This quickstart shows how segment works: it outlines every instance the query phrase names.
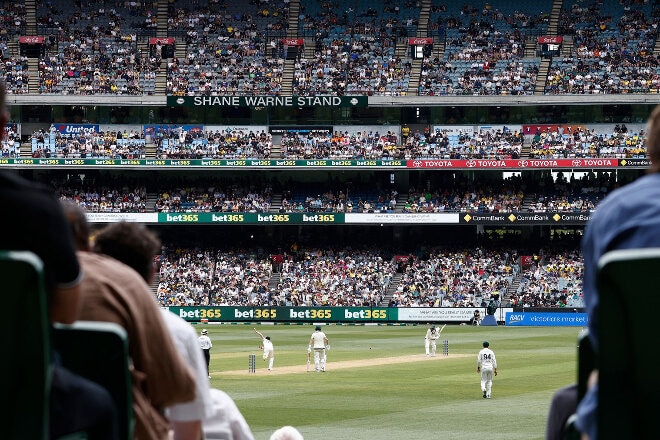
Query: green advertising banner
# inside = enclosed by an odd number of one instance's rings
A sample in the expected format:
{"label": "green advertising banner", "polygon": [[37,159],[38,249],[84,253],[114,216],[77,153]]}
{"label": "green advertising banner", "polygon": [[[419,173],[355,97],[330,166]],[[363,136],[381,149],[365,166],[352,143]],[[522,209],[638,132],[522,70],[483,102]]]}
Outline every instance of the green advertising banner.
{"label": "green advertising banner", "polygon": [[268,213],[226,213],[219,212],[215,213],[158,213],[158,223],[205,223],[228,224],[344,224],[345,213],[286,213],[282,214]]}
{"label": "green advertising banner", "polygon": [[183,106],[188,107],[204,106],[208,107],[263,107],[368,107],[368,96],[167,96],[167,105],[171,107]]}
{"label": "green advertising banner", "polygon": [[211,322],[233,322],[256,321],[294,322],[381,322],[398,321],[397,308],[339,307],[249,307],[210,306],[186,307],[168,307],[170,312],[174,313],[188,321],[197,322],[204,320]]}

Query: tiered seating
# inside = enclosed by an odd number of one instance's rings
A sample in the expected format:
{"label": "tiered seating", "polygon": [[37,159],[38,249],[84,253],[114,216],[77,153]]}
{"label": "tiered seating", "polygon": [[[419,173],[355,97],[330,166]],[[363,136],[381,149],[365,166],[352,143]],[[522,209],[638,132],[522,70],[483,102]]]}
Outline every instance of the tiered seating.
{"label": "tiered seating", "polygon": [[389,131],[385,133],[360,131],[350,132],[346,130],[344,133],[337,132],[333,133],[284,134],[280,143],[283,157],[291,159],[369,159],[398,158],[402,156],[403,152],[397,144],[397,136]]}
{"label": "tiered seating", "polygon": [[452,212],[466,211],[478,213],[501,212],[514,212],[522,210],[522,203],[524,198],[523,183],[519,178],[511,178],[500,182],[476,183],[459,178],[434,184],[428,189],[409,187],[408,197],[402,210],[405,213],[417,213]]}
{"label": "tiered seating", "polygon": [[32,156],[37,157],[70,158],[89,158],[134,159],[144,158],[146,154],[146,140],[141,133],[135,132],[127,133],[125,129],[124,133],[107,131],[98,133],[92,132],[84,132],[73,134],[63,134],[56,130],[53,125],[49,131],[39,130],[32,134],[31,140]]}
{"label": "tiered seating", "polygon": [[295,182],[291,187],[284,190],[281,208],[283,212],[336,212],[377,213],[394,212],[398,192],[393,190],[379,189],[369,185],[361,187],[342,188],[332,187],[332,185]]}
{"label": "tiered seating", "polygon": [[6,89],[8,94],[24,94],[29,92],[29,88],[28,88],[30,76],[28,70],[27,57],[21,56],[9,56],[9,48],[5,48],[0,65],[0,77],[4,78]]}
{"label": "tiered seating", "polygon": [[359,94],[399,96],[406,94],[410,80],[411,64],[410,59],[394,57],[396,37],[408,35],[408,30],[413,31],[416,27],[415,21],[419,15],[419,8],[408,2],[392,2],[384,5],[379,2],[356,3],[349,0],[345,0],[333,3],[310,4],[299,21],[301,35],[315,35],[315,54],[313,60],[301,56],[296,64],[293,89],[295,94]]}
{"label": "tiered seating", "polygon": [[593,158],[597,157],[618,158],[646,158],[646,135],[644,130],[628,130],[624,124],[622,128],[617,125],[613,132],[594,128],[587,130],[577,127],[571,132],[558,131],[548,132],[538,132],[533,135],[530,156],[536,158]]}
{"label": "tiered seating", "polygon": [[660,62],[653,52],[658,33],[657,28],[657,19],[652,16],[652,2],[601,2],[583,6],[577,3],[568,8],[563,8],[560,20],[560,35],[573,35],[574,47],[570,56],[553,60],[545,87],[545,94],[592,94],[647,93],[660,91]]}
{"label": "tiered seating", "polygon": [[38,19],[42,33],[48,36],[48,55],[39,61],[40,93],[49,94],[78,94],[82,95],[97,94],[128,95],[151,94],[155,92],[155,66],[150,63],[149,54],[140,53],[137,49],[137,30],[145,26],[148,7],[142,3],[116,5],[109,7],[95,3],[90,4],[83,2],[74,3],[57,1],[48,3],[44,8],[38,8]]}
{"label": "tiered seating", "polygon": [[258,95],[275,95],[280,93],[283,69],[283,58],[277,57],[267,58],[264,31],[273,38],[280,38],[284,36],[288,8],[284,4],[274,5],[267,3],[231,3],[220,5],[210,2],[190,8],[187,2],[174,2],[173,12],[168,24],[174,33],[185,34],[186,59],[173,58],[168,64],[167,93],[175,95],[223,94]]}
{"label": "tiered seating", "polygon": [[481,10],[469,4],[433,5],[430,19],[432,28],[445,40],[446,46],[443,59],[425,57],[422,72],[418,95],[527,95],[533,93],[540,63],[540,58],[524,58],[525,35],[531,31],[543,33],[547,26],[551,2],[538,2],[523,9],[519,4],[502,1],[490,2]]}
{"label": "tiered seating", "polygon": [[504,295],[513,278],[513,263],[516,259],[514,251],[495,251],[478,248],[457,250],[445,249],[432,249],[428,259],[414,259],[408,265],[404,273],[402,280],[389,304],[390,307],[479,307],[497,294],[499,298]]}
{"label": "tiered seating", "polygon": [[563,307],[579,308],[584,307],[582,295],[582,277],[584,265],[580,252],[576,250],[567,250],[563,251],[550,251],[545,254],[536,262],[524,267],[522,271],[522,280],[516,292],[509,300],[514,307]]}
{"label": "tiered seating", "polygon": [[4,40],[8,37],[12,37],[18,35],[24,35],[26,22],[25,1],[3,1],[0,4],[0,39]]}
{"label": "tiered seating", "polygon": [[1,154],[3,158],[14,157],[20,157],[20,137],[17,131],[17,123],[7,123],[4,128],[4,137],[1,143]]}
{"label": "tiered seating", "polygon": [[272,188],[266,185],[260,186],[248,183],[242,184],[237,181],[228,183],[215,180],[204,179],[195,184],[191,183],[185,186],[172,188],[168,190],[161,190],[159,198],[156,202],[155,207],[156,212],[269,212],[272,194]]}

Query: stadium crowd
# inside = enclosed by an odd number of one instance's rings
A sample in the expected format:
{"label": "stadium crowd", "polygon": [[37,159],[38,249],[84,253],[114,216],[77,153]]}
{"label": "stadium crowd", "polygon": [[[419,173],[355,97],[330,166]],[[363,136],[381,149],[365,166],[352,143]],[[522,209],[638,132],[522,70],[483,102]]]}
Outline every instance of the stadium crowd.
{"label": "stadium crowd", "polygon": [[[450,248],[437,248],[415,255],[393,255],[374,248],[304,248],[288,253],[278,250],[269,255],[264,249],[237,249],[226,251],[201,248],[169,248],[159,257],[160,273],[157,296],[162,305],[319,306],[457,307],[486,307],[493,299],[508,307],[582,307],[581,298],[582,259],[578,250],[557,248],[538,249],[529,256],[522,250],[504,247]],[[396,272],[401,273],[399,281],[392,285]]]}
{"label": "stadium crowd", "polygon": [[[553,56],[548,72],[540,70],[540,50],[531,36],[542,35],[549,30],[551,2],[544,1],[513,8],[510,3],[494,0],[480,9],[469,3],[432,4],[427,30],[438,37],[433,49],[425,50],[419,67],[413,67],[412,47],[401,48],[420,26],[420,6],[417,2],[391,1],[380,8],[341,0],[332,2],[301,2],[298,17],[289,15],[289,2],[205,2],[195,5],[173,0],[165,18],[172,47],[161,42],[149,43],[159,26],[158,13],[148,2],[117,2],[111,6],[80,2],[45,1],[37,12],[38,36],[43,38],[43,48],[37,61],[38,78],[29,77],[30,60],[7,42],[25,30],[25,4],[9,4],[1,9],[4,26],[0,35],[0,53],[9,93],[132,95],[154,95],[157,81],[164,81],[166,94],[174,95],[321,95],[381,95],[385,96],[422,95],[529,95],[535,91],[540,80],[544,94],[654,93],[660,90],[660,64],[653,52],[660,15],[650,2],[633,1],[565,4],[555,24],[566,45],[559,56]],[[293,76],[285,80],[284,65],[287,58],[294,57]],[[297,43],[284,43],[284,37],[292,37]]]}

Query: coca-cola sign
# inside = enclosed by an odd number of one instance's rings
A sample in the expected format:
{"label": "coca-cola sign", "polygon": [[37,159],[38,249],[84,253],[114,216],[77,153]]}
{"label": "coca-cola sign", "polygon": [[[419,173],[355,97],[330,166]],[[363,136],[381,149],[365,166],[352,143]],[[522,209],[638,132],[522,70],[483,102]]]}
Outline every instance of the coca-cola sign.
{"label": "coca-cola sign", "polygon": [[18,41],[22,44],[31,44],[35,45],[38,44],[42,44],[44,40],[44,37],[40,36],[21,36]]}
{"label": "coca-cola sign", "polygon": [[295,38],[284,38],[281,40],[284,46],[302,46],[304,45],[304,41],[303,39]]}
{"label": "coca-cola sign", "polygon": [[434,43],[432,38],[409,38],[409,45],[415,46],[416,45],[425,45]]}
{"label": "coca-cola sign", "polygon": [[563,40],[563,36],[539,36],[538,39],[538,43],[541,44],[561,44]]}
{"label": "coca-cola sign", "polygon": [[174,44],[174,38],[170,37],[168,38],[150,38],[149,43],[152,45],[169,45]]}

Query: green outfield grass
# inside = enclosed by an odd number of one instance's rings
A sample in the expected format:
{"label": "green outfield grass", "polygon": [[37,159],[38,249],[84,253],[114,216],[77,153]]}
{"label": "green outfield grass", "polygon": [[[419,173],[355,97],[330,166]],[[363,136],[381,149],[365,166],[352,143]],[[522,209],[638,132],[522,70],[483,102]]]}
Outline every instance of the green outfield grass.
{"label": "green outfield grass", "polygon": [[[526,440],[543,439],[550,399],[556,389],[576,380],[576,341],[581,328],[483,327],[447,325],[439,340],[437,358],[424,357],[424,337],[427,326],[355,326],[329,325],[323,327],[331,342],[326,373],[306,372],[307,343],[314,327],[310,325],[257,325],[257,329],[272,339],[275,347],[275,370],[269,373],[258,349],[260,340],[250,325],[205,325],[213,342],[211,367],[212,385],[225,391],[233,398],[248,422],[257,440],[267,439],[274,430],[285,425],[297,426],[307,440],[336,439],[453,439]],[[492,399],[482,399],[475,359],[483,340],[488,340],[497,357],[499,374],[494,381]],[[248,374],[248,356],[256,353],[257,373]],[[442,356],[442,341],[447,339],[450,356]],[[348,362],[369,364],[365,366],[351,366]]]}

